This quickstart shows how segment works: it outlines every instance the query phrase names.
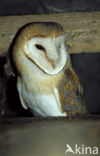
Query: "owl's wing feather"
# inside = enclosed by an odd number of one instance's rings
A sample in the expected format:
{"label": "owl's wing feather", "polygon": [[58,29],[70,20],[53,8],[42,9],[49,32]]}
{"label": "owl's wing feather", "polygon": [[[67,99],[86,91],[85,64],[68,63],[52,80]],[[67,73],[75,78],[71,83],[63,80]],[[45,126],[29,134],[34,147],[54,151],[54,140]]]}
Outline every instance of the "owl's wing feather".
{"label": "owl's wing feather", "polygon": [[20,91],[22,91],[21,82],[20,78],[18,78],[17,83],[17,87],[19,95],[20,100],[22,105],[24,109],[28,109],[28,108],[27,104],[22,96],[22,92]]}
{"label": "owl's wing feather", "polygon": [[59,96],[59,90],[56,88],[54,88],[54,91],[53,89],[55,97],[59,110],[62,112],[61,103]]}
{"label": "owl's wing feather", "polygon": [[68,68],[67,68],[64,74],[64,78],[61,82],[58,87],[57,86],[58,92],[59,100],[61,104],[62,111],[67,113],[67,115],[83,114],[86,114],[86,110],[84,98],[83,93],[83,89],[81,85],[78,77],[74,70],[73,70],[71,66]]}

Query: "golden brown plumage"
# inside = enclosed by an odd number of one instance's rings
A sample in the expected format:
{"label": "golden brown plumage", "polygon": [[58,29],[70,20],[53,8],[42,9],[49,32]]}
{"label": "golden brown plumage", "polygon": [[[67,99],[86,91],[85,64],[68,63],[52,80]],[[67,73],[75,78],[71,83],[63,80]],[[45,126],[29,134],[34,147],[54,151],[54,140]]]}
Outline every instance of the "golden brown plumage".
{"label": "golden brown plumage", "polygon": [[69,65],[67,69],[66,69],[64,73],[64,77],[63,79],[58,86],[59,94],[60,101],[63,105],[62,106],[62,111],[64,112],[67,111],[65,112],[71,116],[81,114],[86,114],[87,111],[86,110],[85,101],[83,93],[83,89],[80,83],[79,79],[77,75],[73,69],[71,65]]}

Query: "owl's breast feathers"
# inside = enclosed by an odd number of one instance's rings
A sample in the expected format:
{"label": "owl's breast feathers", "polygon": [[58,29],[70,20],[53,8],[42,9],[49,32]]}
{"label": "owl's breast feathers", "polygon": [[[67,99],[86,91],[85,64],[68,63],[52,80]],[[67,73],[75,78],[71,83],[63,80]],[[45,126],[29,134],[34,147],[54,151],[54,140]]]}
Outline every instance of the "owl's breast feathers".
{"label": "owl's breast feathers", "polygon": [[71,66],[68,68],[67,68],[64,74],[65,76],[64,75],[64,80],[62,80],[58,86],[58,89],[59,95],[62,111],[67,113],[68,116],[72,116],[76,114],[86,114],[85,100],[84,99],[83,93],[83,89],[80,83],[79,79],[77,75],[74,71]]}

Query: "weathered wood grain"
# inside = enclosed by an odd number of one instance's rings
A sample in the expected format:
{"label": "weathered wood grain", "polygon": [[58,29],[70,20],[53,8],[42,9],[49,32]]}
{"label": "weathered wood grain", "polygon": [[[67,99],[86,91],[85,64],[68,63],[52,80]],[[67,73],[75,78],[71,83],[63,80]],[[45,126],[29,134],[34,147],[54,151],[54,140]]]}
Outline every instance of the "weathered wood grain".
{"label": "weathered wood grain", "polygon": [[[84,117],[82,118],[73,119],[63,118],[53,118],[49,119],[45,118],[16,118],[2,119],[0,132],[0,154],[3,156],[64,156],[67,149],[66,144],[69,144],[73,149],[75,152],[74,147],[76,143],[78,147],[84,146],[85,147],[91,147],[91,148],[95,147],[100,148],[100,120],[93,117],[89,118]],[[75,155],[80,156],[81,154],[74,154],[69,152],[65,155],[71,156]],[[89,156],[95,155],[92,153],[90,154],[89,152],[85,155]],[[96,154],[99,155],[100,153]]]}
{"label": "weathered wood grain", "polygon": [[72,13],[54,14],[50,14],[32,15],[14,16],[4,16],[0,17],[0,55],[5,55],[12,40],[16,33],[19,28],[25,24],[30,22],[41,21],[52,21],[57,22],[63,25],[64,28],[67,35],[67,41],[69,48],[70,53],[92,52],[99,52],[100,50],[100,12],[93,12],[89,13]]}

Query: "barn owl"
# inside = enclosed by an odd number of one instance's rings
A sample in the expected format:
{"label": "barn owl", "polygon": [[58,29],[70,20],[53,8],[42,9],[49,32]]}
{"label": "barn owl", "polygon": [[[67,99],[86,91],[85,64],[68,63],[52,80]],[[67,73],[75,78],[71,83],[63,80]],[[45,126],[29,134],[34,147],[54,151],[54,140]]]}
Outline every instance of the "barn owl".
{"label": "barn owl", "polygon": [[64,32],[63,28],[60,24],[53,22],[33,22],[35,23],[30,23],[24,26],[20,29],[15,37],[12,48],[11,55],[11,60],[13,68],[16,69],[17,79],[17,88],[19,95],[21,103],[24,109],[30,109],[32,113],[36,116],[44,116],[42,117],[51,116],[72,116],[78,114],[86,114],[86,108],[84,104],[83,91],[78,77],[72,67],[70,58],[66,44],[66,36]]}

